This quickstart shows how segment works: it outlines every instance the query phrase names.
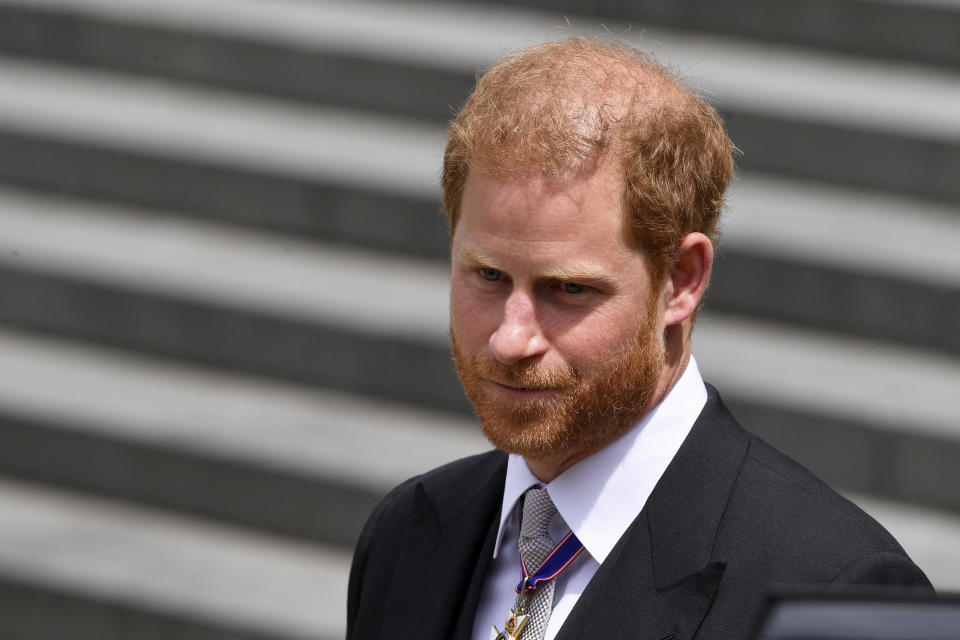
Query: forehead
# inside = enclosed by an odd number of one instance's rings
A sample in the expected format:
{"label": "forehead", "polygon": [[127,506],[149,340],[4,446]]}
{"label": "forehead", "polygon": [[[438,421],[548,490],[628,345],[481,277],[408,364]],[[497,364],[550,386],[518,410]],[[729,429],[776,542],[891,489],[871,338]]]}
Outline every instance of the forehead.
{"label": "forehead", "polygon": [[590,173],[559,177],[550,176],[539,173],[515,173],[493,172],[482,168],[471,169],[465,182],[457,228],[458,232],[462,225],[474,229],[481,227],[522,236],[528,233],[537,238],[547,239],[552,235],[572,228],[593,229],[599,227],[616,236],[623,231],[622,176],[610,166],[603,166]]}
{"label": "forehead", "polygon": [[575,264],[590,264],[611,271],[645,263],[640,252],[629,242],[624,223],[622,199],[622,177],[610,167],[603,167],[590,174],[558,179],[541,175],[503,176],[480,170],[471,172],[466,182],[453,241],[454,259],[480,255],[493,259],[505,268],[511,260],[550,268]]}

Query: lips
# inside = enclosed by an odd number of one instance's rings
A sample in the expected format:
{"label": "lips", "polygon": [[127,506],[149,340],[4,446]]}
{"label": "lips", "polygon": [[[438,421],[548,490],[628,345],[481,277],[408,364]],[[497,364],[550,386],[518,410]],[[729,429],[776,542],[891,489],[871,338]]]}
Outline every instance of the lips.
{"label": "lips", "polygon": [[512,395],[531,396],[541,396],[556,393],[558,389],[550,387],[519,387],[492,380],[488,380],[492,385],[502,391]]}
{"label": "lips", "polygon": [[545,388],[519,387],[495,381],[492,381],[496,384],[516,391],[547,391],[551,389]]}
{"label": "lips", "polygon": [[518,385],[499,381],[494,379],[488,379],[487,381],[496,385],[517,391],[548,391],[553,389],[547,387],[534,387],[516,386]]}

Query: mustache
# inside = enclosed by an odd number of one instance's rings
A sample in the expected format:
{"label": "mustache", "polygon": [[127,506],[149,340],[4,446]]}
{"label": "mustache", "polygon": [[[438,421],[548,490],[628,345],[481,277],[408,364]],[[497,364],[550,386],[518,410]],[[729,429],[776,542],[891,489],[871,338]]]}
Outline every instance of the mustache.
{"label": "mustache", "polygon": [[514,388],[539,390],[568,388],[579,382],[583,377],[582,372],[571,366],[552,369],[548,369],[537,364],[508,365],[479,355],[474,358],[472,365],[474,373],[481,378]]}

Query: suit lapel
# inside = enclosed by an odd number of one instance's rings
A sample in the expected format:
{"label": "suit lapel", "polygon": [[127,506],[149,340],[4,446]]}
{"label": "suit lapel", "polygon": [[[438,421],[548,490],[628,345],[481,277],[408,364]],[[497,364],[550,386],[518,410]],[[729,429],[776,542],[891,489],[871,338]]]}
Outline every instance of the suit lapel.
{"label": "suit lapel", "polygon": [[[451,640],[468,640],[472,639],[474,621],[488,567],[492,558],[498,529],[499,520],[498,513],[491,520],[487,535],[476,562],[469,586],[466,591],[460,609],[454,632],[451,636]],[[497,506],[499,510],[500,503]]]}
{"label": "suit lapel", "polygon": [[496,452],[476,458],[473,466],[457,476],[463,480],[452,483],[435,482],[436,474],[415,486],[413,526],[407,533],[402,553],[397,559],[396,575],[408,578],[409,582],[393,589],[387,606],[383,629],[392,637],[469,638],[483,580],[492,552],[505,478],[506,456]]}
{"label": "suit lapel", "polygon": [[715,389],[708,386],[708,401],[686,440],[656,486],[644,508],[599,569],[563,626],[557,640],[609,637],[636,638],[640,640],[688,640],[694,637],[718,590],[726,564],[723,558],[712,558],[713,545],[723,512],[747,449],[748,438],[723,405]]}

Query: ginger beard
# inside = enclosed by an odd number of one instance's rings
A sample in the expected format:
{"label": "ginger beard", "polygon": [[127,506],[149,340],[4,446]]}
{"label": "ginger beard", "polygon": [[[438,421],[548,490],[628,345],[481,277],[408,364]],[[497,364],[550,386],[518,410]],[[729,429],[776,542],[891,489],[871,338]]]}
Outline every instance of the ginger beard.
{"label": "ginger beard", "polygon": [[[506,452],[533,458],[564,453],[572,454],[589,450],[614,439],[635,423],[644,415],[655,392],[665,361],[665,345],[663,336],[657,329],[657,296],[653,295],[646,311],[644,321],[633,341],[622,345],[588,372],[569,366],[559,370],[547,370],[535,362],[511,366],[496,361],[488,353],[464,354],[458,346],[455,333],[451,327],[451,342],[457,373],[478,417],[483,433],[495,447]],[[504,397],[491,388],[489,380],[516,388],[559,390],[550,398],[512,399]]]}

